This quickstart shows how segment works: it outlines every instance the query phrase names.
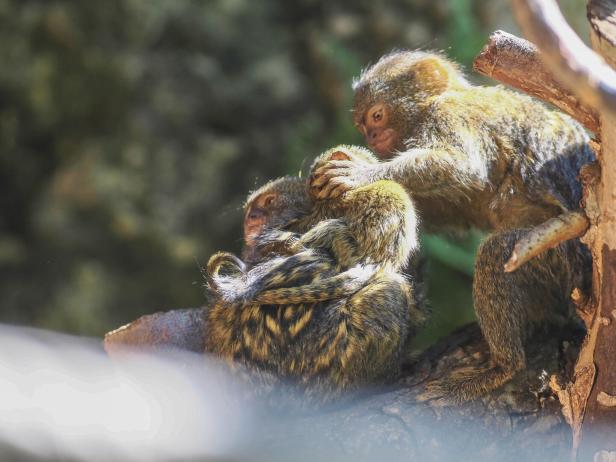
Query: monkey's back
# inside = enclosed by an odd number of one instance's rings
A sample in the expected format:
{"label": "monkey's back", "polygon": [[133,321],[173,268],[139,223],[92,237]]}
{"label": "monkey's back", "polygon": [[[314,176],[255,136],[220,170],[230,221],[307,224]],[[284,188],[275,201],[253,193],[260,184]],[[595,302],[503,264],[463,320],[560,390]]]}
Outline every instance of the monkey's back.
{"label": "monkey's back", "polygon": [[577,177],[581,166],[594,160],[594,154],[589,144],[589,137],[581,125],[566,115],[550,109],[528,97],[500,87],[472,86],[461,90],[451,90],[435,98],[425,111],[417,131],[409,138],[407,147],[418,147],[442,149],[454,148],[465,154],[469,162],[476,162],[485,165],[483,183],[465,185],[466,191],[451,196],[451,204],[447,195],[437,197],[414,197],[420,210],[426,213],[425,222],[447,225],[448,206],[462,207],[461,218],[452,218],[453,224],[484,229],[507,229],[534,226],[566,210],[577,208],[581,197],[581,187]]}
{"label": "monkey's back", "polygon": [[413,293],[410,284],[400,276],[381,272],[375,275],[370,284],[352,297],[334,301],[295,305],[254,305],[233,306],[214,304],[206,313],[207,334],[205,342],[206,351],[226,360],[231,365],[238,365],[252,372],[253,380],[259,380],[263,373],[269,378],[274,377],[278,385],[291,385],[301,394],[323,402],[339,396],[343,392],[369,384],[373,385],[388,380],[397,374],[403,345],[413,324],[410,318]]}

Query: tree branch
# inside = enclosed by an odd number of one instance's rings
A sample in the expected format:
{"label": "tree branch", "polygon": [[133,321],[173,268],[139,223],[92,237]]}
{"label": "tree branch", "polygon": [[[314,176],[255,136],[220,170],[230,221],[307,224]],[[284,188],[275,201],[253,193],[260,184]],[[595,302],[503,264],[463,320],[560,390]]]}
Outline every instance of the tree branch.
{"label": "tree branch", "polygon": [[561,83],[579,97],[582,102],[592,107],[616,114],[616,72],[597,54],[584,44],[566,22],[554,0],[511,0],[512,7],[518,22],[524,32],[539,48],[543,54],[544,62]]}
{"label": "tree branch", "polygon": [[493,33],[484,47],[473,63],[474,71],[501,82],[554,105],[580,122],[590,131],[598,132],[599,124],[599,118],[597,112],[591,107],[581,103],[577,96],[565,89],[543,63],[539,51],[535,45],[528,41],[500,30]]}
{"label": "tree branch", "polygon": [[531,259],[548,249],[556,247],[559,243],[583,236],[591,225],[583,210],[574,210],[552,218],[539,225],[536,226],[531,230],[516,243],[511,256],[504,266],[504,272],[512,272]]}

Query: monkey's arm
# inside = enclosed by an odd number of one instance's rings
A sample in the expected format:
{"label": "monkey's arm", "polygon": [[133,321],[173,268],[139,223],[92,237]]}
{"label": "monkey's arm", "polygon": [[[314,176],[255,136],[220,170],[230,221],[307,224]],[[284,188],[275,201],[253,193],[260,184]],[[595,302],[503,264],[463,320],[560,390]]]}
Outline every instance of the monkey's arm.
{"label": "monkey's arm", "polygon": [[307,248],[319,248],[329,251],[333,256],[339,268],[348,269],[357,263],[357,243],[352,233],[344,219],[328,219],[320,222],[300,237],[298,244]]}
{"label": "monkey's arm", "polygon": [[261,233],[257,239],[257,246],[261,255],[266,255],[272,253],[282,255],[291,255],[305,249],[301,248],[299,241],[301,235],[298,233],[276,229],[266,229]]}
{"label": "monkey's arm", "polygon": [[320,249],[328,251],[333,255],[340,268],[347,269],[353,266],[357,263],[356,249],[357,245],[352,232],[344,219],[327,219],[319,222],[305,233],[301,235],[297,233],[273,229],[265,231],[258,239],[260,248],[267,251],[286,255],[299,253],[308,249]]}
{"label": "monkey's arm", "polygon": [[439,149],[414,148],[400,154],[392,160],[373,165],[359,165],[351,161],[330,161],[319,167],[314,171],[310,187],[318,190],[316,197],[320,199],[339,196],[346,191],[380,180],[392,180],[403,185],[411,194],[432,194],[445,193],[452,190],[463,190],[467,191],[478,188],[487,181],[487,162],[477,154],[469,154],[458,148]]}

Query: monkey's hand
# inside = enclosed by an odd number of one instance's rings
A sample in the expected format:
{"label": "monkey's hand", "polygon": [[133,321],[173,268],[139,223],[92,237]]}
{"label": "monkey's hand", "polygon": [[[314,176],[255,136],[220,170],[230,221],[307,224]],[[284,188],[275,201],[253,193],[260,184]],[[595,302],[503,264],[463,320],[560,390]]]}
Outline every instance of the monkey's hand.
{"label": "monkey's hand", "polygon": [[265,229],[259,236],[257,240],[259,249],[263,252],[270,252],[284,254],[294,254],[304,250],[304,247],[300,241],[300,237],[297,233],[273,229]]}
{"label": "monkey's hand", "polygon": [[347,160],[331,160],[315,168],[310,178],[310,192],[313,197],[319,200],[338,197],[347,191],[355,189],[374,182],[375,174],[379,164],[373,165],[359,164],[353,161]]}

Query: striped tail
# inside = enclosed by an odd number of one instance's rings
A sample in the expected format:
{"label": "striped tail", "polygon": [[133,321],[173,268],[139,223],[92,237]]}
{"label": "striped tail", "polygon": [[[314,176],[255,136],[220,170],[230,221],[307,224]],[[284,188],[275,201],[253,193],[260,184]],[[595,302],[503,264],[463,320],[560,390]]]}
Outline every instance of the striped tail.
{"label": "striped tail", "polygon": [[373,266],[364,266],[353,268],[340,274],[304,285],[295,287],[274,289],[265,291],[255,296],[254,302],[264,305],[278,305],[311,303],[347,297],[352,295],[364,287],[366,283],[374,274],[377,269]]}

